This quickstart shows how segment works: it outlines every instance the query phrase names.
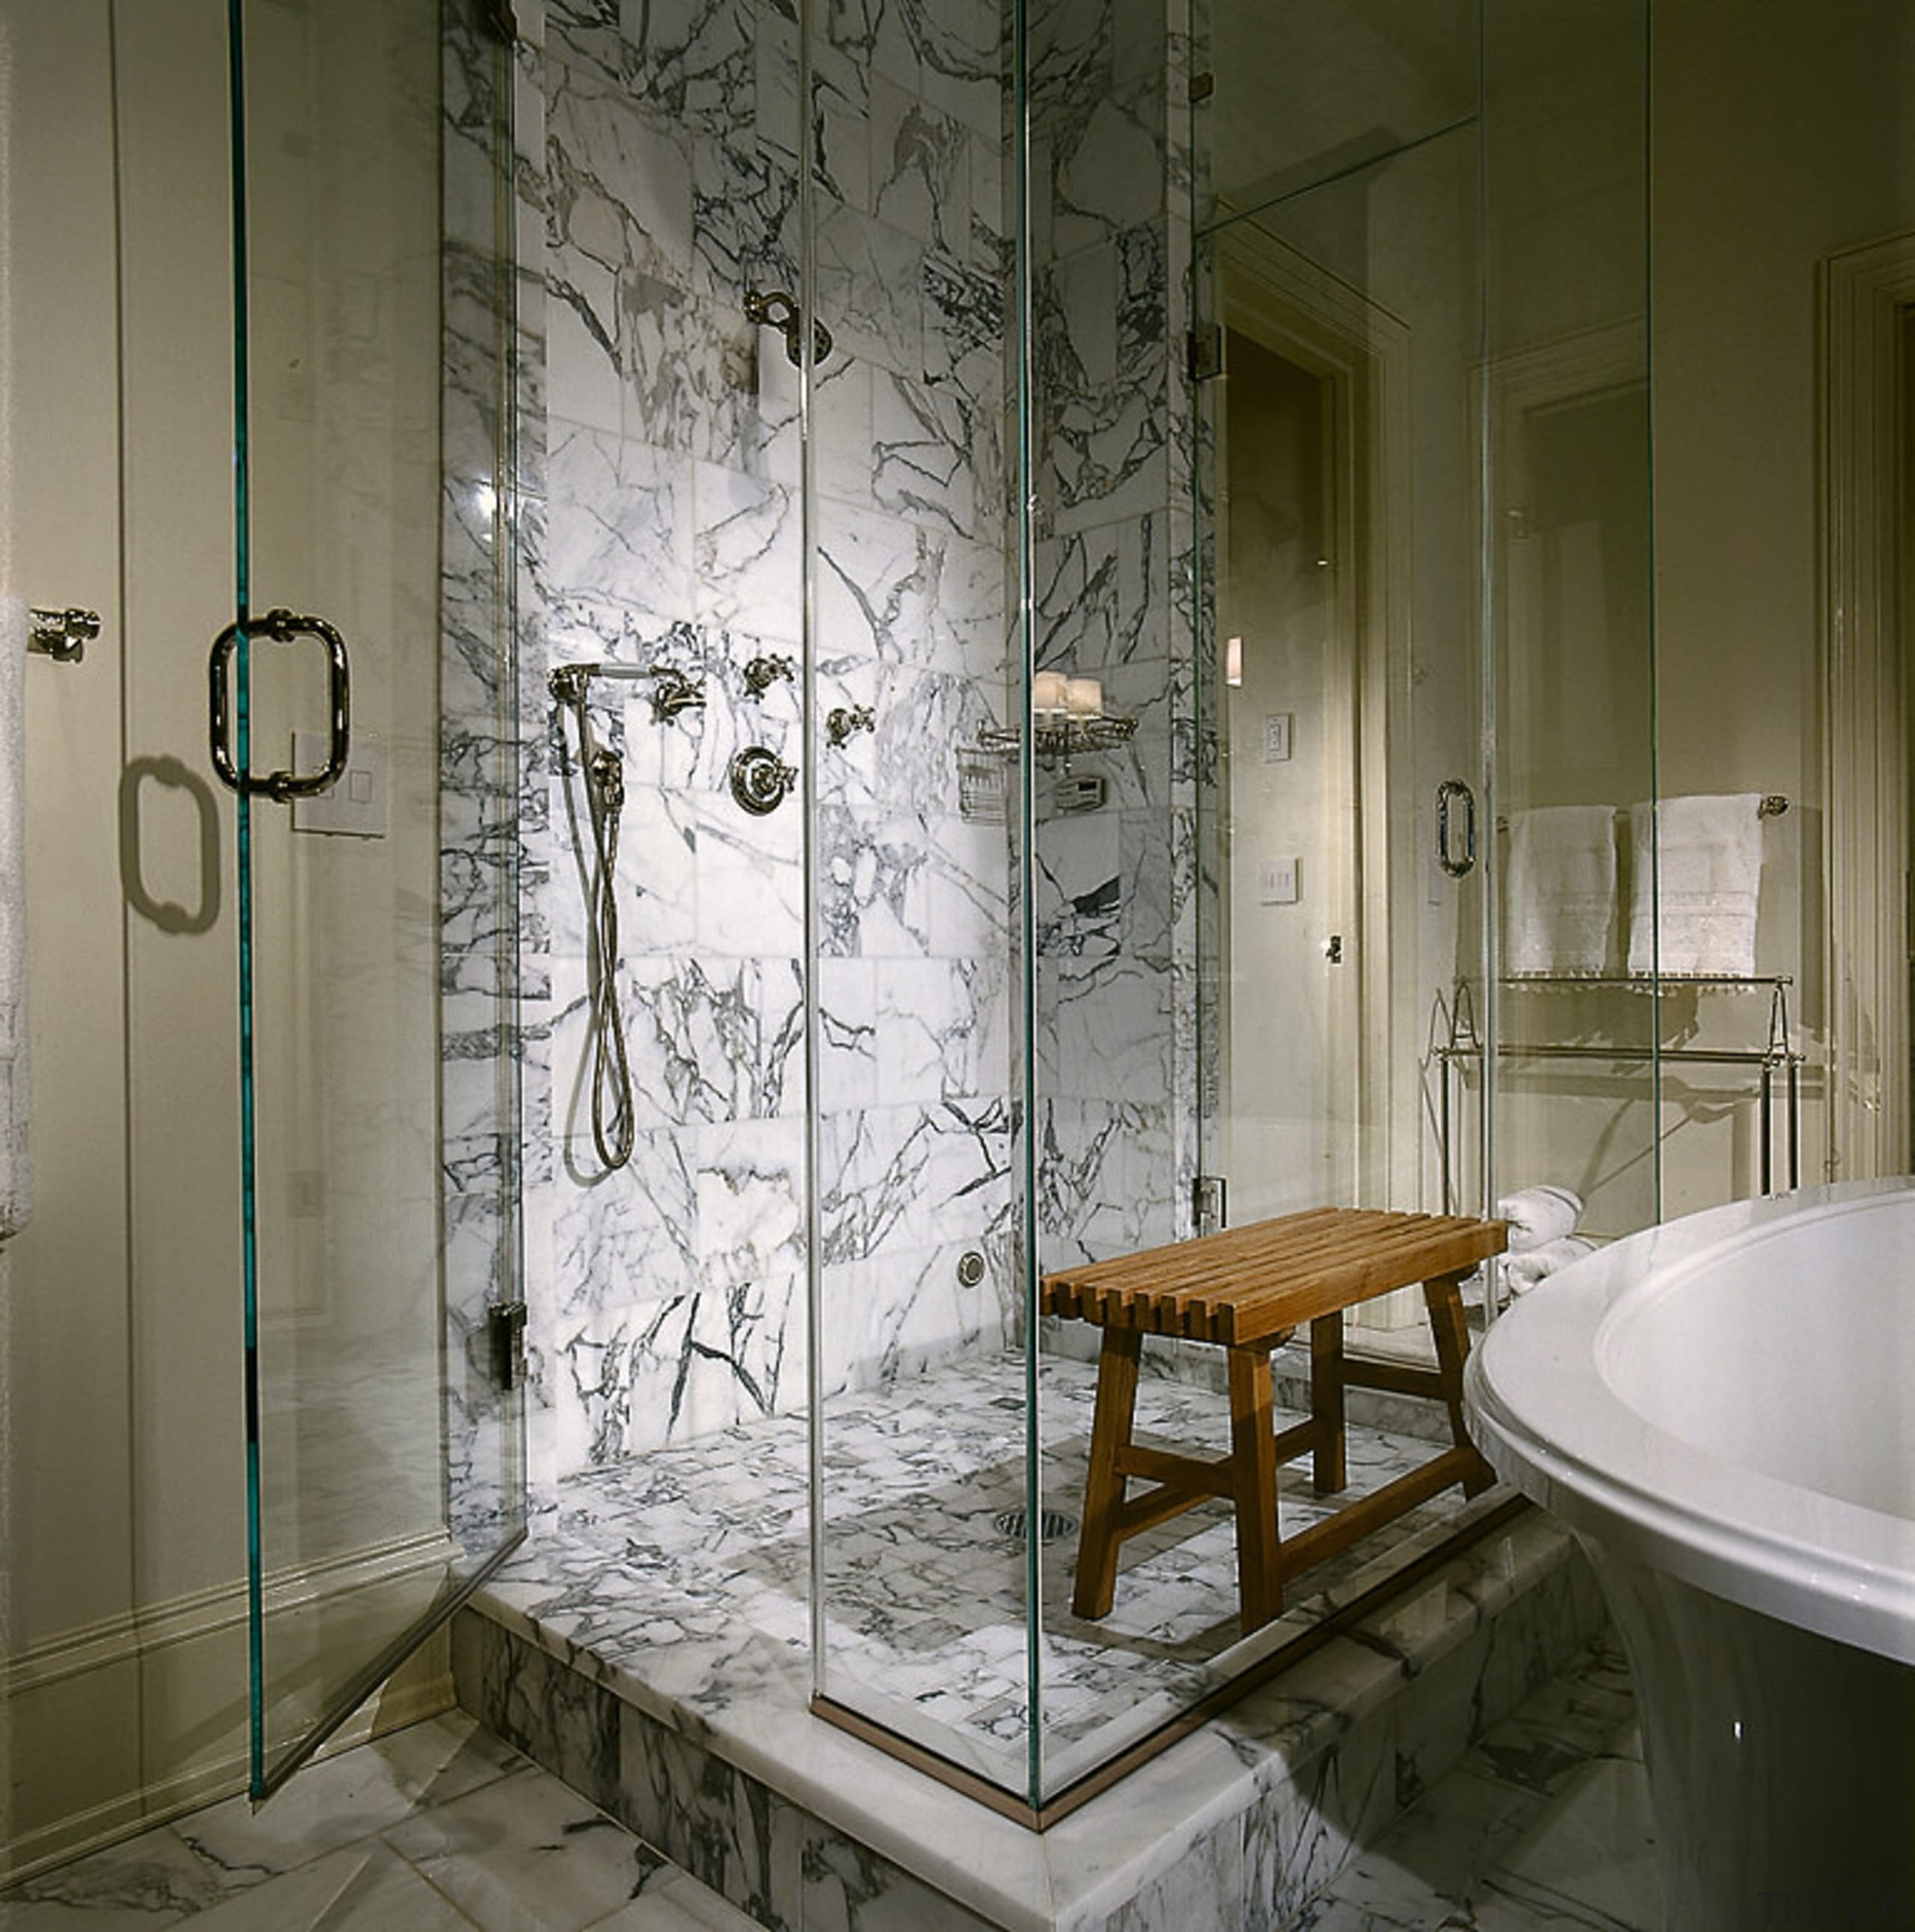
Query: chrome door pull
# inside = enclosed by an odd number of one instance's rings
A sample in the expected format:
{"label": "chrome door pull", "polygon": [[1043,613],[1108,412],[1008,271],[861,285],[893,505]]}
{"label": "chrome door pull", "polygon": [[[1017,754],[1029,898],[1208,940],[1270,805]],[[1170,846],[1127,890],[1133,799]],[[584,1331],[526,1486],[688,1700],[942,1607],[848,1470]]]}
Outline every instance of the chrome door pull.
{"label": "chrome door pull", "polygon": [[[1443,872],[1451,878],[1461,878],[1474,869],[1477,854],[1476,812],[1474,794],[1466,782],[1454,778],[1442,781],[1436,790],[1436,856]],[[1459,858],[1453,847],[1451,829],[1451,808],[1453,800],[1461,800],[1463,807],[1463,850]]]}
{"label": "chrome door pull", "polygon": [[[339,632],[323,618],[275,608],[257,618],[239,620],[222,632],[213,643],[209,659],[211,753],[216,773],[230,789],[251,795],[263,794],[281,803],[322,793],[335,784],[346,770],[350,754],[350,667],[345,643]],[[279,771],[258,777],[238,770],[230,747],[230,666],[242,630],[251,638],[263,638],[286,644],[305,634],[318,638],[329,653],[329,751],[325,766],[311,773]]]}

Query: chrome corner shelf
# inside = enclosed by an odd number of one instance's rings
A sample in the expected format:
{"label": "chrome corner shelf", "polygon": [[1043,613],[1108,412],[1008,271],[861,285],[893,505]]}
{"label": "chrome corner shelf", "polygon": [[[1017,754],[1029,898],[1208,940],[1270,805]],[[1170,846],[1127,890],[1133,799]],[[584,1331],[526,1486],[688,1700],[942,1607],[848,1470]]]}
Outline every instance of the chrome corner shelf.
{"label": "chrome corner shelf", "polygon": [[[1070,718],[1058,722],[1033,723],[1031,730],[1034,755],[1040,760],[1069,759],[1078,754],[1112,751],[1129,742],[1135,735],[1138,724],[1135,718],[1102,716]],[[989,725],[980,728],[977,740],[986,749],[1007,755],[1017,753],[1023,741],[1023,733],[1019,728]]]}

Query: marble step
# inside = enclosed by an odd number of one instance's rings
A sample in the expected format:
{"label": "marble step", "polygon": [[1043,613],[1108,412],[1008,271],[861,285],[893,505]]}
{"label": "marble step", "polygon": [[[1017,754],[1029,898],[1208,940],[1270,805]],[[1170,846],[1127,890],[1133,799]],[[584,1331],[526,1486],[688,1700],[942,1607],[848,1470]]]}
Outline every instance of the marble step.
{"label": "marble step", "polygon": [[632,1615],[608,1621],[602,1594],[541,1574],[539,1542],[454,1628],[455,1678],[463,1708],[772,1932],[1186,1932],[1283,1925],[1319,1895],[1490,1727],[1595,1640],[1607,1622],[1592,1576],[1568,1535],[1541,1513],[1526,1509],[1040,1834],[812,1715],[809,1660],[801,1642],[765,1632]]}

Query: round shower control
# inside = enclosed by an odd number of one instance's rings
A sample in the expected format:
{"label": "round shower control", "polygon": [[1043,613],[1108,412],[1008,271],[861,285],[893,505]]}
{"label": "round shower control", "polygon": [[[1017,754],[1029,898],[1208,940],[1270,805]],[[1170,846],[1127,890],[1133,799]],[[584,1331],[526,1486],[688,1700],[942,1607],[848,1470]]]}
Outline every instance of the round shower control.
{"label": "round shower control", "polygon": [[765,816],[776,809],[795,784],[798,776],[797,770],[781,760],[768,747],[753,745],[737,752],[730,764],[730,788],[735,800],[744,810],[755,816]]}

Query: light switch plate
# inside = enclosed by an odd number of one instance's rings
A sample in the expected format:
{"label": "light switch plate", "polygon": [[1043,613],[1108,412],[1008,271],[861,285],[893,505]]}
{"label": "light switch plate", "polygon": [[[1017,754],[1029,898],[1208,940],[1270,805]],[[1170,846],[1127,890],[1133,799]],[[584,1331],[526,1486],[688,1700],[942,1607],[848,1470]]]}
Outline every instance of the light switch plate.
{"label": "light switch plate", "polygon": [[1259,861],[1258,880],[1259,901],[1265,904],[1288,904],[1298,902],[1298,862],[1295,857],[1265,858]]}
{"label": "light switch plate", "polygon": [[[387,758],[382,741],[356,733],[352,739],[347,768],[337,782],[321,794],[292,801],[295,831],[376,838],[386,836],[389,816]],[[328,735],[320,731],[296,730],[293,734],[293,769],[301,772],[315,770],[323,766],[329,748]]]}
{"label": "light switch plate", "polygon": [[1265,715],[1262,722],[1262,761],[1268,763],[1289,761],[1292,755],[1293,713],[1271,713]]}

